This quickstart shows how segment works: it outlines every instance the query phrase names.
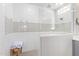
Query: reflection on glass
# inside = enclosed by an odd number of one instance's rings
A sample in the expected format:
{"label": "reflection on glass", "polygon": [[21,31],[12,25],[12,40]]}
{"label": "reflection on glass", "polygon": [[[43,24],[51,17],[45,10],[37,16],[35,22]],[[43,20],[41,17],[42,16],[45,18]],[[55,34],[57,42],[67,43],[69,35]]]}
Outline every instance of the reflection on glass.
{"label": "reflection on glass", "polygon": [[[5,15],[6,17],[5,19],[6,20],[5,23],[6,23],[5,27],[6,28],[5,30],[7,35],[8,33],[15,33],[15,32],[42,32],[45,31],[46,33],[47,31],[51,31],[51,29],[54,30],[54,26],[53,25],[54,25],[54,20],[55,20],[54,10],[50,9],[49,8],[45,7],[44,8],[40,6],[34,5],[33,4],[12,4],[12,6],[10,6],[10,7],[8,6],[7,7],[9,7],[9,9],[7,8],[8,9],[8,11],[5,12],[10,13],[12,14],[12,17],[9,17],[9,16]],[[10,7],[12,8],[10,9]],[[9,9],[11,10],[9,11]]]}

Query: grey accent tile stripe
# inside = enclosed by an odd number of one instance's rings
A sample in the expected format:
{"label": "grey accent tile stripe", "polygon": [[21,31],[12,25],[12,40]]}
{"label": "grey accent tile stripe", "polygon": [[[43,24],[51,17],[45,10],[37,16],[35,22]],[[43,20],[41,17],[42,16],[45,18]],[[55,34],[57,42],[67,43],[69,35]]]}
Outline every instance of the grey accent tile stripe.
{"label": "grey accent tile stripe", "polygon": [[[5,22],[5,34],[19,32],[47,32],[51,31],[54,32],[71,32],[71,23],[67,23],[55,24],[55,30],[50,29],[52,28],[52,24],[48,24],[36,23],[31,23],[25,22],[27,23],[19,22],[12,22],[11,19],[6,19]],[[27,28],[24,28],[24,24],[26,27]]]}

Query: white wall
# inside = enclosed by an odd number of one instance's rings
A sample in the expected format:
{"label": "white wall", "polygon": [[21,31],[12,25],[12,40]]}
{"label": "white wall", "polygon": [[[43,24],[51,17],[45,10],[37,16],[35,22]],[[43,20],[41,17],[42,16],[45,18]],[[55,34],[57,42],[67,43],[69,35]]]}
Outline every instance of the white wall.
{"label": "white wall", "polygon": [[5,40],[4,39],[5,27],[4,28],[5,25],[4,20],[5,22],[4,17],[4,4],[0,4],[0,55],[4,55],[4,44]]}
{"label": "white wall", "polygon": [[13,6],[10,2],[9,4],[7,3],[6,2],[4,9],[5,7],[5,15],[3,16],[10,18],[8,19],[12,19],[14,17],[13,14],[14,13],[13,10]]}
{"label": "white wall", "polygon": [[55,25],[55,11],[51,9],[47,8],[43,8],[41,6],[39,11],[40,13],[40,23],[46,24],[50,24]]}
{"label": "white wall", "polygon": [[31,23],[41,23],[45,24],[43,23],[48,24],[53,24],[54,25],[55,20],[54,22],[55,19],[55,15],[54,10],[44,7],[36,5],[30,4],[13,4],[14,18],[18,19],[16,20],[20,19],[21,21],[24,20]]}
{"label": "white wall", "polygon": [[14,20],[18,21],[16,20],[24,21],[32,23],[38,23],[39,21],[39,8],[36,6],[35,6],[28,4],[13,4],[13,8],[14,16]]}
{"label": "white wall", "polygon": [[[73,12],[72,9],[72,5],[70,4],[68,5],[66,5],[56,10],[56,24],[59,23],[57,24],[64,23],[68,23],[73,21],[72,18],[73,13],[71,12]],[[63,10],[59,12],[60,14],[58,16],[58,12],[60,10],[62,9],[64,9]],[[60,20],[60,18],[63,18],[63,20]],[[68,7],[65,9],[62,8]],[[68,10],[68,11],[65,10],[69,9]]]}
{"label": "white wall", "polygon": [[[55,20],[55,23],[57,27],[54,27],[60,30],[58,30],[62,32],[63,31],[63,32],[73,32],[73,11],[72,11],[72,5],[70,4],[69,5],[66,5],[58,9],[58,10],[56,10],[56,20]],[[60,14],[58,14],[58,10],[62,9],[63,8],[67,6],[71,6],[69,7],[70,10],[67,11],[65,11],[66,9],[63,9],[62,11],[60,11]],[[60,19],[63,18],[63,20]],[[62,12],[64,12],[63,14]],[[62,14],[61,13],[62,13]]]}

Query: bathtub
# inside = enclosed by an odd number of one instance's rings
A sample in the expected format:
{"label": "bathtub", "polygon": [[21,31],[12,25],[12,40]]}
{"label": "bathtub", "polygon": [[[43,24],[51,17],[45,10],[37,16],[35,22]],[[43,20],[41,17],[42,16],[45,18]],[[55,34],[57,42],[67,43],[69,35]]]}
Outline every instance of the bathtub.
{"label": "bathtub", "polygon": [[56,32],[41,32],[40,35],[41,51],[41,55],[44,56],[72,56],[72,41],[73,37],[72,33],[68,33]]}

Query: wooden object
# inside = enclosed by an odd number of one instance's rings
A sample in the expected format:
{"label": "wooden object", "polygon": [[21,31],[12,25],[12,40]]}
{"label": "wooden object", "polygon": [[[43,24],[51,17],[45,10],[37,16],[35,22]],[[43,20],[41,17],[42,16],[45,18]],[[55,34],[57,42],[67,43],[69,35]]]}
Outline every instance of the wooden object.
{"label": "wooden object", "polygon": [[20,56],[18,55],[22,54],[22,48],[12,48],[14,49],[10,49],[10,56]]}

